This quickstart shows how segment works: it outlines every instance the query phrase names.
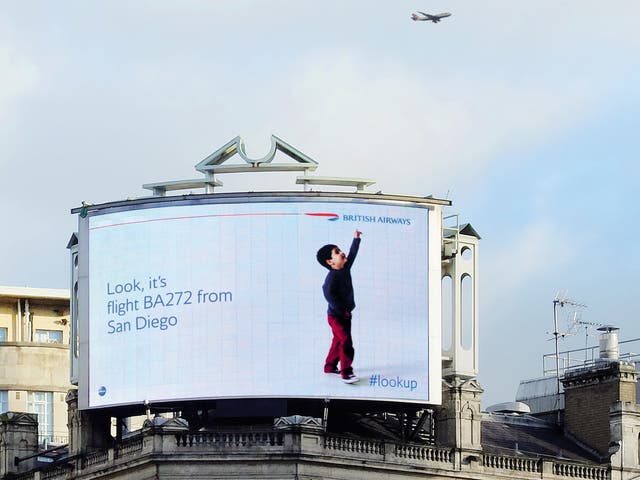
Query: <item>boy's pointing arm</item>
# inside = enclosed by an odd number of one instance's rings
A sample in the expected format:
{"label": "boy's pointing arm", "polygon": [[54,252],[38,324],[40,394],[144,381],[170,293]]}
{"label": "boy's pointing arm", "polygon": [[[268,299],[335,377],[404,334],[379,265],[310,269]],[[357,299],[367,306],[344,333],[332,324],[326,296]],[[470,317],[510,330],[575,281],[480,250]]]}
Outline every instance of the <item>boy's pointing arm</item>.
{"label": "boy's pointing arm", "polygon": [[354,234],[354,238],[351,245],[348,255],[348,260],[349,266],[352,266],[354,262],[358,252],[361,238],[362,231],[356,230]]}

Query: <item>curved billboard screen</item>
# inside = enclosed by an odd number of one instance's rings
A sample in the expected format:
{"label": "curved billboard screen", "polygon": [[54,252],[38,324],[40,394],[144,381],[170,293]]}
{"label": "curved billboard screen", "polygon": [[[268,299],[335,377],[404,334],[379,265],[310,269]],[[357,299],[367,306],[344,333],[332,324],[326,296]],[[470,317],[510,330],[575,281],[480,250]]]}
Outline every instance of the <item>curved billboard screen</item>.
{"label": "curved billboard screen", "polygon": [[[440,397],[440,213],[429,207],[414,204],[341,201],[306,201],[293,199],[231,203],[170,203],[95,211],[82,221],[88,242],[81,236],[81,254],[87,259],[85,284],[87,313],[80,346],[85,373],[81,387],[81,407],[88,408],[161,401],[259,397],[357,399],[439,403]],[[360,381],[346,384],[342,377],[349,377],[349,365]],[[344,374],[325,372],[336,369]]]}

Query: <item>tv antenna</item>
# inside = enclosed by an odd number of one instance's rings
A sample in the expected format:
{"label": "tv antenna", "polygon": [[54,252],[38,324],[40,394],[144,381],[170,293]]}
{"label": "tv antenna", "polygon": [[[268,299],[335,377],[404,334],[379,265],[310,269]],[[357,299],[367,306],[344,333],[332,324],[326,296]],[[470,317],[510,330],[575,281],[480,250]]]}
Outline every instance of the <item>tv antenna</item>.
{"label": "tv antenna", "polygon": [[558,327],[558,307],[563,308],[566,306],[572,306],[578,308],[587,308],[586,304],[576,302],[567,298],[567,291],[558,292],[553,302],[553,308],[554,330],[552,333],[554,337],[555,349],[556,377],[557,397],[559,400],[560,390],[560,371],[558,338],[566,336],[566,332],[559,332]]}
{"label": "tv antenna", "polygon": [[587,360],[588,343],[589,333],[589,329],[595,327],[608,327],[608,325],[596,322],[590,322],[581,320],[581,316],[577,310],[573,314],[572,327],[576,329],[579,328],[584,328],[585,340],[585,363]]}

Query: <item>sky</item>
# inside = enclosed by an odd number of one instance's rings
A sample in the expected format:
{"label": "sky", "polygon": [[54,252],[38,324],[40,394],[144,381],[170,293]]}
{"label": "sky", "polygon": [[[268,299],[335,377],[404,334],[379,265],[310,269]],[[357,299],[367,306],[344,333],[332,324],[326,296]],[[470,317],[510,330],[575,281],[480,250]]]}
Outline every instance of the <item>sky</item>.
{"label": "sky", "polygon": [[[484,389],[483,406],[514,400],[519,380],[542,376],[542,355],[553,352],[553,301],[558,293],[588,307],[560,309],[561,350],[597,344],[596,332],[584,323],[617,325],[624,340],[640,337],[636,316],[640,260],[633,253],[633,242],[640,234],[637,194],[640,86],[640,3],[634,0],[612,2],[543,0],[537,2],[436,0],[408,1],[203,1],[4,1],[0,8],[0,285],[68,288],[70,267],[66,244],[78,223],[70,211],[85,201],[93,204],[149,195],[141,184],[199,177],[192,167],[233,138],[241,135],[251,157],[266,155],[272,133],[320,163],[315,175],[375,179],[372,191],[447,198],[463,223],[471,223],[480,235],[480,383]],[[297,189],[292,176],[268,178],[228,175],[223,190]],[[438,24],[411,21],[410,14],[416,10],[454,14]]]}

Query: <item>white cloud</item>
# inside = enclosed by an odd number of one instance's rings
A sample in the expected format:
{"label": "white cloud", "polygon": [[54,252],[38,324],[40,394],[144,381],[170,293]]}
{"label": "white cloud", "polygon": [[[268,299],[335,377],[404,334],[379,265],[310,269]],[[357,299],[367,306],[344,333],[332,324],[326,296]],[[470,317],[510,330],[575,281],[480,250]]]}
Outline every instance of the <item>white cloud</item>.
{"label": "white cloud", "polygon": [[38,76],[38,68],[6,38],[8,30],[0,17],[0,153],[0,165],[4,165],[8,160],[9,153],[14,147],[12,140],[19,128],[19,115],[15,113],[15,103],[18,99],[32,91],[36,87]]}
{"label": "white cloud", "polygon": [[515,153],[560,134],[586,118],[595,92],[580,84],[544,85],[524,81],[515,85],[511,82],[500,83],[480,75],[472,80],[429,75],[423,70],[400,64],[370,62],[354,51],[342,54],[326,53],[309,58],[289,77],[290,103],[278,115],[291,118],[287,130],[295,132],[308,143],[319,147],[315,153],[334,175],[359,176],[361,171],[375,172],[379,183],[386,179],[386,185],[396,190],[410,188],[412,193],[434,193],[435,188],[442,190],[454,184],[464,186],[479,181],[492,162],[508,153]]}
{"label": "white cloud", "polygon": [[526,294],[520,289],[555,277],[554,272],[561,271],[575,259],[582,248],[580,240],[562,227],[548,219],[537,219],[524,226],[511,229],[509,235],[494,238],[492,252],[486,252],[482,260],[483,271],[482,276],[483,286],[483,305],[486,311],[499,310],[501,301],[506,298],[525,298]]}
{"label": "white cloud", "polygon": [[11,102],[15,99],[33,90],[37,82],[38,72],[37,67],[18,51],[6,42],[0,41],[0,74],[0,121],[6,120],[7,112]]}

